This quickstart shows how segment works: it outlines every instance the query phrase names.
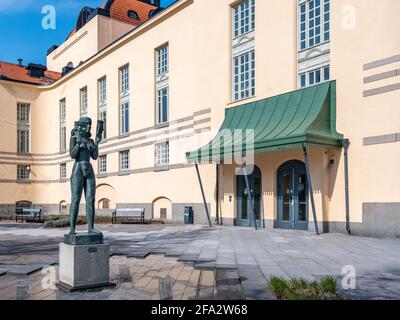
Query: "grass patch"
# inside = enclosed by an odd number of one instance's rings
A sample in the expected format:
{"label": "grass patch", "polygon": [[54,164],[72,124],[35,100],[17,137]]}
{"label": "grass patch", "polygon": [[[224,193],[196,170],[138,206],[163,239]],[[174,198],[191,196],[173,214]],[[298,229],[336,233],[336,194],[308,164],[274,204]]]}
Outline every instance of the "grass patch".
{"label": "grass patch", "polygon": [[270,286],[275,294],[279,300],[343,300],[343,298],[338,295],[337,291],[337,287],[336,280],[332,277],[325,277],[319,281],[309,281],[302,279],[293,278],[289,280],[277,277],[272,277],[270,281]]}

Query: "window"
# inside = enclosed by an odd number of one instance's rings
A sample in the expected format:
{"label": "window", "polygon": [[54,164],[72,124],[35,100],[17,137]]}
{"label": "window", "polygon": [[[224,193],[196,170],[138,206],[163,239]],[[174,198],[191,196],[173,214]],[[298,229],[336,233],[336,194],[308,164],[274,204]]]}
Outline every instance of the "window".
{"label": "window", "polygon": [[168,62],[169,59],[168,54],[169,49],[168,46],[165,46],[157,50],[157,75],[160,76],[165,74],[168,73],[169,69]]}
{"label": "window", "polygon": [[157,60],[156,89],[156,125],[167,124],[169,121],[169,79],[168,75],[169,71],[169,52],[168,45],[159,48],[156,52]]}
{"label": "window", "polygon": [[121,93],[125,93],[129,91],[129,67],[127,66],[120,68],[120,87]]}
{"label": "window", "polygon": [[318,84],[324,82],[329,81],[330,77],[330,66],[324,66],[324,67],[312,70],[305,73],[300,74],[299,80],[299,84],[301,88]]}
{"label": "window", "polygon": [[330,40],[330,0],[310,0],[299,3],[299,49],[302,50],[319,45]]}
{"label": "window", "polygon": [[129,169],[129,149],[128,151],[124,151],[120,152],[120,171],[128,171]]}
{"label": "window", "polygon": [[98,81],[98,100],[99,106],[106,104],[107,100],[107,90],[106,83],[106,79],[105,77],[99,80]]}
{"label": "window", "polygon": [[17,106],[17,121],[25,122],[29,122],[30,120],[30,105],[25,103],[18,103]]}
{"label": "window", "polygon": [[233,32],[234,38],[239,37],[247,33],[254,31],[255,27],[255,0],[247,0],[240,3],[233,7]]}
{"label": "window", "polygon": [[17,106],[17,153],[30,153],[30,105],[25,103],[18,103]]}
{"label": "window", "polygon": [[129,18],[136,20],[140,20],[140,19],[136,11],[130,10],[129,9],[127,14]]}
{"label": "window", "polygon": [[18,165],[17,168],[17,180],[29,180],[30,176],[30,166],[26,165]]}
{"label": "window", "polygon": [[66,163],[62,163],[61,165],[60,163],[60,179],[66,179],[67,177],[67,172]]}
{"label": "window", "polygon": [[85,88],[80,89],[80,110],[81,116],[86,115],[87,115],[88,111],[88,94],[87,87],[83,87]]}
{"label": "window", "polygon": [[166,87],[158,90],[157,99],[157,124],[161,124],[169,122],[168,121],[168,112],[169,112],[168,108],[169,102],[169,89],[170,88]]}
{"label": "window", "polygon": [[110,200],[108,199],[101,199],[98,204],[98,208],[101,209],[110,209]]}
{"label": "window", "polygon": [[29,153],[29,149],[30,137],[29,130],[18,129],[17,132],[17,143],[18,153]]}
{"label": "window", "polygon": [[99,157],[99,174],[106,174],[107,172],[107,155],[103,155]]}
{"label": "window", "polygon": [[121,122],[120,126],[121,130],[120,134],[125,134],[129,133],[129,102],[126,102],[121,104],[121,112],[120,110],[121,118]]}
{"label": "window", "polygon": [[156,145],[156,166],[165,166],[169,164],[169,143],[167,142],[163,143],[161,143]]}
{"label": "window", "polygon": [[59,213],[62,214],[67,214],[68,212],[68,206],[66,201],[61,201],[59,205]]}
{"label": "window", "polygon": [[128,66],[127,66],[120,68],[120,133],[121,135],[129,133],[129,71]]}
{"label": "window", "polygon": [[233,98],[235,101],[255,96],[255,50],[251,50],[253,51],[234,57],[234,73],[233,71],[234,79],[234,96]]}
{"label": "window", "polygon": [[98,81],[98,108],[99,120],[103,120],[103,129],[104,129],[102,137],[103,140],[107,138],[107,90],[107,86],[106,77],[103,78],[99,80]]}
{"label": "window", "polygon": [[103,121],[103,129],[104,129],[102,137],[103,140],[107,138],[107,111],[104,110],[100,112],[100,120]]}
{"label": "window", "polygon": [[65,152],[66,150],[66,101],[65,99],[61,99],[59,103],[59,111],[60,131],[60,152]]}

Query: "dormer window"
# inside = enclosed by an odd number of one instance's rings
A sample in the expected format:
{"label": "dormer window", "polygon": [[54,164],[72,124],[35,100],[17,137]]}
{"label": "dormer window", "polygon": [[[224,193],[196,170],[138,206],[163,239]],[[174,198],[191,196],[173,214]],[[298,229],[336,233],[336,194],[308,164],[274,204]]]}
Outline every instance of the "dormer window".
{"label": "dormer window", "polygon": [[84,7],[81,11],[78,18],[76,26],[76,29],[77,31],[81,29],[89,20],[89,18],[93,11],[95,11],[95,9],[87,7]]}
{"label": "dormer window", "polygon": [[128,13],[128,17],[135,20],[140,20],[140,19],[136,11],[132,10],[129,10]]}

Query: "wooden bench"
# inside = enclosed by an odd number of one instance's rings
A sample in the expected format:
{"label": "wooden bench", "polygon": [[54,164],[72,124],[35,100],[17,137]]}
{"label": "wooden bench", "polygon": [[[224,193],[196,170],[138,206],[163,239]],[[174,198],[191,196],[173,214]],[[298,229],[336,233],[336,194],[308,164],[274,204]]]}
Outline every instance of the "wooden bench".
{"label": "wooden bench", "polygon": [[143,208],[118,208],[113,212],[112,217],[112,223],[116,225],[118,221],[126,222],[125,221],[133,220],[137,222],[144,223],[145,221],[145,209]]}
{"label": "wooden bench", "polygon": [[28,208],[16,208],[16,216],[15,218],[17,223],[19,219],[22,222],[28,218],[32,218],[34,221],[39,222],[41,221],[42,215],[42,209]]}

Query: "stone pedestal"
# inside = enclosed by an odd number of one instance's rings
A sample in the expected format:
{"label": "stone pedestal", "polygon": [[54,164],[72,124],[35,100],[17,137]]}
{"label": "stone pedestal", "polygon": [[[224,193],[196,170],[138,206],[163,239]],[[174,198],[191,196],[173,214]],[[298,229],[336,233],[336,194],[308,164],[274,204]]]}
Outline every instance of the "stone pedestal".
{"label": "stone pedestal", "polygon": [[111,286],[115,285],[109,282],[109,245],[103,244],[81,245],[75,245],[60,243],[59,272],[59,276],[60,280],[58,284],[59,288],[65,291],[75,291],[92,289]]}

